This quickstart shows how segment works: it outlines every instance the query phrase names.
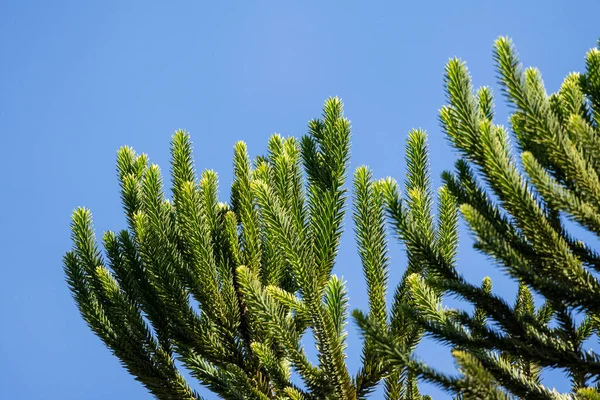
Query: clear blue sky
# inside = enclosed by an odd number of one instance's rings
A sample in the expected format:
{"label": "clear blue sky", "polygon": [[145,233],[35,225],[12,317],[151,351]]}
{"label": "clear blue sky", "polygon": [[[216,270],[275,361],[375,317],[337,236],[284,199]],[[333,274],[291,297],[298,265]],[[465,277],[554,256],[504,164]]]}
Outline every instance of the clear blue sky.
{"label": "clear blue sky", "polygon": [[[169,137],[177,127],[192,132],[198,169],[211,168],[220,172],[223,200],[227,200],[233,143],[243,138],[254,156],[263,152],[269,134],[303,135],[308,120],[319,115],[323,100],[332,95],[341,96],[353,125],[352,170],[360,164],[370,164],[379,178],[390,174],[403,181],[404,142],[409,129],[420,126],[430,132],[432,168],[436,183],[442,170],[452,167],[454,157],[440,131],[436,113],[444,101],[442,74],[446,59],[457,55],[467,61],[477,85],[488,84],[497,89],[491,54],[493,40],[500,35],[513,36],[524,62],[541,68],[548,89],[554,92],[567,72],[583,69],[585,52],[596,43],[600,3],[596,1],[545,1],[333,2],[69,1],[3,1],[0,6],[0,206],[0,399],[143,399],[149,396],[121,367],[81,320],[64,281],[60,257],[70,248],[69,217],[74,208],[83,204],[93,210],[97,231],[124,228],[114,164],[117,147],[128,143],[168,170]],[[335,272],[347,278],[352,308],[366,308],[366,293],[349,220]],[[514,296],[514,286],[470,247],[470,240],[463,235],[458,266],[473,282],[491,274],[499,293]],[[428,342],[418,350],[422,357],[445,370],[453,369],[446,349]],[[396,285],[406,262],[399,245],[393,240],[391,284]],[[354,325],[350,323],[349,363],[354,372],[359,364],[360,342]],[[564,391],[568,384],[560,371],[549,375],[548,383]],[[503,100],[498,98],[499,122],[506,123],[507,109]],[[436,398],[449,398],[436,389],[424,386]]]}

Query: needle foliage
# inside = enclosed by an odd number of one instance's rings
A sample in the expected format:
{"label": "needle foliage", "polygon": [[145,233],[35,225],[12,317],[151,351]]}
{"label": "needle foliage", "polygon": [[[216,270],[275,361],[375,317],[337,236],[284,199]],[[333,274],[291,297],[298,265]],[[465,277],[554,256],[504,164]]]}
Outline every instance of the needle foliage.
{"label": "needle foliage", "polygon": [[[592,245],[576,238],[575,229],[584,230],[588,243],[600,234],[600,49],[594,48],[587,53],[585,73],[570,73],[555,94],[547,95],[538,69],[521,67],[514,45],[503,36],[494,43],[494,58],[503,93],[512,107],[510,130],[494,122],[493,95],[488,87],[474,90],[465,62],[451,59],[446,66],[445,83],[448,104],[441,109],[440,120],[447,137],[460,156],[454,171],[444,173],[442,191],[457,200],[462,216],[475,239],[475,248],[484,254],[518,285],[517,299],[511,301],[494,294],[488,278],[480,285],[465,281],[445,248],[439,242],[455,242],[455,237],[435,238],[434,231],[414,223],[411,215],[421,208],[410,202],[388,201],[387,208],[405,246],[427,265],[427,274],[408,276],[409,303],[415,319],[428,335],[452,348],[460,374],[453,376],[445,375],[409,356],[405,344],[389,335],[358,311],[356,316],[367,337],[376,340],[375,354],[384,354],[388,362],[444,387],[461,399],[599,399],[600,355],[590,349],[589,342],[597,339],[600,319],[600,255]],[[559,393],[541,381],[544,369],[561,369],[571,380],[571,393]],[[473,313],[442,307],[442,295],[451,295],[475,306]]]}
{"label": "needle foliage", "polygon": [[[184,377],[183,370],[224,399],[364,399],[384,380],[388,399],[419,400],[429,398],[420,394],[415,375],[405,369],[391,374],[384,359],[374,353],[371,339],[364,340],[360,371],[352,374],[346,365],[348,296],[344,281],[333,274],[349,194],[345,184],[350,151],[350,124],[337,97],[326,101],[322,117],[309,122],[307,135],[300,139],[271,136],[267,154],[250,160],[245,143],[235,144],[233,160],[234,176],[229,203],[219,202],[217,173],[207,170],[198,175],[194,167],[190,134],[180,130],[173,135],[171,146],[171,199],[166,197],[161,170],[146,157],[125,146],[118,151],[117,166],[122,201],[128,225],[123,231],[103,233],[101,246],[96,242],[90,210],[79,208],[72,215],[73,249],[64,256],[65,273],[74,298],[86,323],[130,373],[159,399],[201,399]],[[368,289],[369,320],[413,349],[421,338],[421,329],[410,322],[400,303],[406,300],[406,278],[400,285],[390,314],[386,302],[388,267],[385,208],[388,186],[373,180],[371,171],[363,166],[355,172],[353,188],[356,241]],[[409,168],[415,178],[409,187],[421,196],[413,201],[431,204],[426,181],[418,181],[425,175],[424,134],[415,131],[410,143],[420,152]],[[308,334],[314,338],[317,362],[310,361],[301,340]],[[419,274],[424,266],[417,260],[410,262],[410,272]],[[427,211],[414,217],[426,225]]]}

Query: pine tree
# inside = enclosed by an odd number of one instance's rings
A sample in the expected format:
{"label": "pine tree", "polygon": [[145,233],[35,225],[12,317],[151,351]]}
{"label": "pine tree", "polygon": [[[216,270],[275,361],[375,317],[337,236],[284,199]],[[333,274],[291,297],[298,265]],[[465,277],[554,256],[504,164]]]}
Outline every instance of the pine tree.
{"label": "pine tree", "polygon": [[[209,170],[196,176],[189,133],[177,131],[172,138],[171,155],[172,200],[166,198],[159,166],[150,163],[147,156],[125,146],[118,151],[117,168],[128,228],[102,235],[103,253],[96,241],[90,211],[81,207],[72,214],[73,249],[63,257],[67,280],[82,316],[92,330],[119,359],[124,367],[156,397],[162,399],[201,399],[184,377],[180,367],[223,399],[364,399],[385,378],[386,399],[417,400],[430,398],[419,393],[415,374],[406,368],[390,374],[387,363],[375,353],[372,339],[364,340],[362,368],[352,377],[346,365],[346,333],[348,298],[344,281],[332,273],[342,230],[347,194],[345,183],[350,145],[350,122],[343,116],[341,100],[333,98],[326,102],[322,118],[309,122],[309,133],[300,140],[273,135],[268,142],[268,154],[251,161],[243,141],[234,145],[234,177],[229,205],[218,201],[218,174]],[[423,273],[423,261],[409,254],[409,271],[396,290],[391,316],[387,311],[386,296],[388,265],[385,213],[386,184],[375,182],[370,171],[365,166],[356,170],[354,182],[356,240],[368,288],[369,310],[368,320],[414,350],[423,332],[405,311],[408,278]],[[416,131],[409,141],[417,157],[409,160],[409,188],[416,210],[414,219],[426,229],[431,225],[424,134]],[[456,236],[454,213],[446,203],[447,220],[443,219],[440,247],[453,254],[455,245],[446,235]],[[311,362],[300,340],[311,333],[315,340],[318,363]],[[292,370],[298,374],[302,381],[292,379]]]}
{"label": "pine tree", "polygon": [[[354,313],[367,338],[376,342],[374,353],[384,355],[389,365],[408,370],[453,392],[461,399],[571,399],[600,399],[600,355],[586,347],[586,341],[597,335],[600,327],[600,283],[597,277],[600,270],[600,254],[589,244],[575,238],[572,227],[577,225],[591,234],[600,234],[600,49],[594,48],[587,53],[585,73],[570,73],[556,94],[547,95],[539,71],[534,68],[522,69],[512,41],[500,37],[495,43],[494,56],[503,91],[513,108],[510,120],[513,136],[503,126],[494,124],[493,94],[487,86],[474,91],[466,65],[454,58],[446,66],[445,85],[449,104],[441,109],[440,118],[447,137],[461,156],[454,173],[444,172],[442,191],[456,199],[463,217],[475,238],[475,248],[486,255],[518,284],[517,300],[513,305],[493,293],[489,278],[480,286],[465,281],[431,229],[414,223],[411,215],[421,209],[411,202],[400,203],[395,193],[387,197],[388,212],[407,248],[427,265],[427,274],[409,276],[407,288],[414,317],[432,337],[452,347],[460,375],[446,376],[410,357],[406,345],[380,329],[360,312]],[[540,373],[547,368],[559,368],[571,379],[572,394],[561,394],[541,383]],[[475,313],[441,307],[442,295],[453,295],[475,306]],[[542,305],[536,308],[533,295],[542,299]]]}

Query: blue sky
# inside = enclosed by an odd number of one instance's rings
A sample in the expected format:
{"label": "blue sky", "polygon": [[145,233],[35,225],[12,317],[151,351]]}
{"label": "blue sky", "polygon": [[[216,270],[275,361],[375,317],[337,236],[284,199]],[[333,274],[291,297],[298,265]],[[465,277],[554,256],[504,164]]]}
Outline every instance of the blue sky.
{"label": "blue sky", "polygon": [[[430,133],[433,178],[452,166],[455,158],[440,130],[436,114],[444,102],[442,75],[446,59],[456,55],[467,61],[476,85],[488,84],[497,89],[491,53],[494,38],[505,34],[514,38],[525,64],[540,67],[549,91],[555,91],[568,71],[583,70],[585,52],[595,44],[600,3],[593,1],[498,2],[489,1],[359,2],[277,2],[27,1],[10,1],[0,4],[0,166],[2,185],[0,200],[0,249],[2,254],[0,288],[0,399],[148,399],[142,386],[133,380],[82,322],[64,281],[61,257],[70,247],[69,215],[80,204],[92,208],[97,232],[125,227],[115,173],[115,154],[119,146],[129,144],[168,171],[169,138],[177,127],[192,133],[198,169],[210,168],[219,171],[224,201],[231,181],[232,146],[236,140],[246,140],[252,155],[263,154],[269,134],[303,135],[308,120],[319,115],[324,99],[335,94],[343,99],[353,126],[352,171],[361,164],[369,164],[377,177],[391,175],[403,181],[404,140],[411,127],[422,127]],[[366,292],[349,219],[335,272],[348,280],[351,308],[366,308]],[[473,282],[490,274],[499,293],[514,296],[514,285],[472,249],[468,236],[462,236],[458,268]],[[421,357],[444,370],[453,370],[448,350],[428,341],[418,349]],[[390,284],[395,286],[406,263],[399,244],[392,240]],[[348,361],[353,372],[359,367],[360,339],[351,323]],[[549,373],[547,382],[563,391],[569,386],[561,372]],[[507,106],[498,97],[498,122],[506,124]],[[426,384],[423,389],[438,399],[449,397]]]}

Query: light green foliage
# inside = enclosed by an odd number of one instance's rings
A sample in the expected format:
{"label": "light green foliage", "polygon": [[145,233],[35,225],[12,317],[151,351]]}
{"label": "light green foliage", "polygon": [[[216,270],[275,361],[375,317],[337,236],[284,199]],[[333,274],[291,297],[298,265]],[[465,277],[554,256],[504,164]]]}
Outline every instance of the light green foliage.
{"label": "light green foliage", "polygon": [[[123,364],[155,397],[163,399],[199,399],[178,370],[176,360],[198,381],[225,399],[364,399],[389,372],[367,339],[363,347],[363,365],[353,378],[346,367],[348,300],[345,282],[332,273],[342,231],[347,195],[345,184],[350,142],[350,122],[343,117],[341,100],[334,98],[327,100],[322,118],[309,122],[309,134],[300,140],[273,135],[269,140],[267,154],[251,161],[243,141],[234,147],[234,177],[229,205],[219,202],[217,173],[208,170],[196,175],[190,137],[184,130],[173,134],[171,149],[172,201],[165,197],[160,169],[126,146],[118,151],[117,165],[128,230],[103,234],[104,256],[96,243],[89,210],[75,210],[72,225],[74,247],[64,258],[67,280],[84,319]],[[369,315],[383,329],[391,329],[397,337],[407,337],[414,348],[421,334],[414,324],[403,327],[410,317],[401,309],[402,295],[395,300],[393,316],[388,317],[386,294],[388,264],[385,219],[385,183],[375,182],[366,167],[356,170],[354,214],[358,247],[368,287]],[[414,374],[406,371],[385,384],[401,391],[388,393],[387,399],[421,399]],[[315,340],[318,364],[311,363],[300,339],[311,333]],[[413,161],[413,174],[426,176],[423,159]],[[426,188],[425,181],[414,185],[417,192]],[[416,264],[411,267],[414,273],[423,269]],[[292,380],[294,370],[303,381]],[[425,192],[416,195],[427,201]]]}
{"label": "light green foliage", "polygon": [[[598,383],[600,376],[600,355],[584,347],[585,342],[598,332],[600,282],[597,277],[600,257],[596,251],[569,233],[567,220],[596,235],[600,232],[600,127],[600,51],[592,48],[587,56],[585,74],[569,74],[558,92],[547,96],[539,70],[521,67],[510,39],[501,38],[496,41],[494,54],[501,85],[514,111],[510,118],[513,139],[503,126],[494,124],[493,96],[488,88],[474,90],[465,64],[457,59],[450,60],[446,67],[445,84],[449,104],[441,109],[440,118],[446,134],[461,156],[454,173],[443,173],[444,186],[441,190],[457,199],[463,217],[475,237],[475,247],[488,256],[519,285],[514,306],[495,295],[487,277],[480,287],[467,282],[456,270],[451,253],[438,244],[446,241],[444,229],[436,239],[427,217],[431,207],[413,195],[406,204],[390,203],[387,210],[396,217],[398,231],[409,253],[416,254],[427,267],[425,276],[410,275],[408,279],[408,294],[417,322],[434,338],[453,347],[460,377],[449,377],[409,358],[405,344],[389,335],[383,335],[379,327],[358,315],[367,338],[379,337],[375,352],[403,369],[408,365],[418,376],[436,383],[455,393],[457,399],[537,399],[598,398]],[[546,368],[562,369],[572,381],[572,394],[562,394],[542,384],[541,373]],[[474,305],[474,314],[441,306],[443,294],[451,294]],[[534,293],[545,302],[540,308],[535,307]],[[417,146],[411,149],[413,159],[420,158]],[[415,215],[420,215],[420,223],[414,223]],[[456,237],[446,239],[455,244]]]}
{"label": "light green foliage", "polygon": [[[357,311],[354,315],[360,326],[370,326],[376,329],[377,335],[366,335],[363,359],[368,360],[379,360],[383,355],[384,361],[382,365],[390,372],[384,381],[385,398],[402,400],[425,399],[430,397],[420,394],[417,384],[418,375],[405,357],[390,362],[378,348],[378,342],[383,336],[393,341],[401,353],[411,354],[421,340],[423,331],[418,323],[418,313],[412,304],[409,291],[411,279],[428,276],[427,260],[422,257],[418,249],[409,245],[405,238],[406,226],[410,226],[415,234],[440,251],[447,262],[453,265],[457,243],[457,207],[453,196],[445,189],[439,190],[437,219],[433,217],[433,196],[430,190],[426,134],[423,130],[414,130],[409,133],[406,151],[407,172],[405,185],[405,197],[401,196],[397,183],[391,178],[372,183],[371,172],[365,167],[358,168],[355,175],[355,222],[358,245],[368,286],[369,298],[369,314],[365,315]],[[389,318],[384,311],[388,263],[385,224],[386,216],[396,235],[407,244],[406,248],[408,263],[404,276],[396,288]],[[376,367],[367,364],[372,372]]]}

